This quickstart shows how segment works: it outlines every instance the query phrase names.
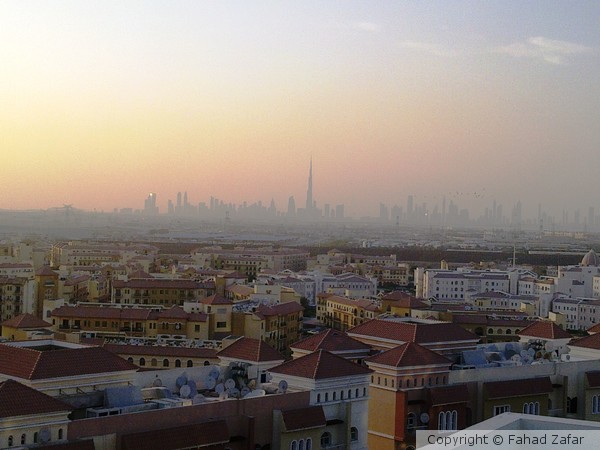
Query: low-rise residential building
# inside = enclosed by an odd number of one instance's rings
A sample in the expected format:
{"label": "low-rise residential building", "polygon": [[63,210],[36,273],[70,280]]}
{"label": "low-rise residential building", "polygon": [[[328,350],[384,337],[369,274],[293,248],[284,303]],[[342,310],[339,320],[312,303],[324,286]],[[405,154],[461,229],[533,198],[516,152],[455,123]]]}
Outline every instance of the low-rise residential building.
{"label": "low-rise residential building", "polygon": [[164,279],[156,278],[154,279],[143,279],[115,280],[112,282],[111,303],[130,305],[154,305],[168,307],[177,305],[182,306],[185,302],[189,302],[210,296],[216,293],[214,283],[203,283],[191,280],[181,279]]}
{"label": "low-rise residential building", "polygon": [[317,297],[319,303],[324,303],[324,307],[317,311],[317,318],[328,327],[343,331],[365,322],[374,318],[382,312],[379,301],[364,299],[353,299],[336,295],[321,295]]}

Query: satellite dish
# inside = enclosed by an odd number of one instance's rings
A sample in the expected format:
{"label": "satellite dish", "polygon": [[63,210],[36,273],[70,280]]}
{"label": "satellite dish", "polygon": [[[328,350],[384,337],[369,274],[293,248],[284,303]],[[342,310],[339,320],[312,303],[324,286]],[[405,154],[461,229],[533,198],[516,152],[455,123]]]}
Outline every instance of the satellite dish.
{"label": "satellite dish", "polygon": [[160,378],[156,378],[153,382],[152,386],[153,385],[155,387],[162,387],[163,385],[162,380]]}
{"label": "satellite dish", "polygon": [[219,394],[219,398],[220,400],[224,400],[228,398],[228,392],[224,391],[220,393]]}
{"label": "satellite dish", "polygon": [[266,395],[266,391],[262,389],[257,389],[252,391],[246,395],[246,398],[251,398],[264,396]]}
{"label": "satellite dish", "polygon": [[233,388],[229,390],[229,397],[232,398],[239,398],[240,396],[240,390],[234,387],[235,388]]}
{"label": "satellite dish", "polygon": [[570,361],[571,357],[571,355],[569,354],[564,354],[564,357],[566,361]]}
{"label": "satellite dish", "polygon": [[544,348],[546,351],[547,352],[551,352],[555,349],[555,345],[554,342],[550,341],[547,341],[544,346]]}
{"label": "satellite dish", "polygon": [[245,397],[252,391],[249,388],[245,387],[240,392],[241,397]]}
{"label": "satellite dish", "polygon": [[285,380],[281,380],[278,385],[278,390],[280,393],[284,393],[287,391],[288,387],[288,382]]}
{"label": "satellite dish", "polygon": [[212,377],[209,377],[205,379],[205,383],[204,384],[206,389],[207,389],[211,390],[215,388],[216,384],[216,379]]}
{"label": "satellite dish", "polygon": [[235,381],[232,379],[230,378],[225,381],[225,386],[227,389],[231,389],[235,388]]}
{"label": "satellite dish", "polygon": [[192,398],[197,392],[197,387],[196,383],[192,380],[188,380],[188,381],[187,385],[190,387],[191,393]]}
{"label": "satellite dish", "polygon": [[267,372],[265,377],[267,382],[270,382],[272,379],[272,375],[268,372]]}
{"label": "satellite dish", "polygon": [[429,417],[428,413],[425,412],[420,415],[420,420],[423,424],[427,424],[429,421]]}
{"label": "satellite dish", "polygon": [[46,443],[50,441],[51,437],[51,432],[49,428],[45,427],[41,429],[39,433],[39,438],[42,443]]}
{"label": "satellite dish", "polygon": [[176,384],[178,388],[180,388],[185,385],[187,384],[187,377],[185,374],[180,376],[176,379]]}
{"label": "satellite dish", "polygon": [[220,372],[218,368],[214,366],[210,369],[209,376],[211,377],[215,379],[215,380],[219,378],[220,374]]}
{"label": "satellite dish", "polygon": [[189,398],[191,393],[191,389],[189,385],[185,384],[187,385],[183,385],[180,389],[180,396],[184,398]]}
{"label": "satellite dish", "polygon": [[223,394],[221,393],[225,392],[225,388],[223,384],[221,383],[220,383],[216,385],[215,390],[218,394]]}

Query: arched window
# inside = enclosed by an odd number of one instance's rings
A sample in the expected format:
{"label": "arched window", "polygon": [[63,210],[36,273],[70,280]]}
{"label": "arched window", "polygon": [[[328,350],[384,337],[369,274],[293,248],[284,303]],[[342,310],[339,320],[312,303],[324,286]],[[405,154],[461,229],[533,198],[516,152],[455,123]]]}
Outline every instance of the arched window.
{"label": "arched window", "polygon": [[358,441],[359,438],[358,433],[358,429],[355,427],[351,427],[351,441]]}
{"label": "arched window", "polygon": [[340,391],[340,400],[344,400],[344,391]]}
{"label": "arched window", "polygon": [[156,358],[152,358],[151,362],[151,366],[156,367],[158,364],[158,362]]}
{"label": "arched window", "polygon": [[352,398],[351,397],[351,391],[352,393],[351,389],[349,389],[347,395],[348,393],[348,399]]}
{"label": "arched window", "polygon": [[441,431],[445,431],[446,429],[446,423],[445,416],[445,412],[441,411],[438,415],[438,430]]}
{"label": "arched window", "polygon": [[493,334],[493,329],[491,328],[488,329],[488,334]]}
{"label": "arched window", "polygon": [[26,434],[22,434],[21,437],[21,445],[27,444],[26,443]]}
{"label": "arched window", "polygon": [[365,396],[366,398],[367,394],[367,389],[365,386],[363,389],[363,396]]}
{"label": "arched window", "polygon": [[305,450],[305,444],[304,439],[300,439],[298,442],[298,450]]}
{"label": "arched window", "polygon": [[523,414],[529,414],[529,403],[525,402],[527,403],[524,403],[523,408]]}
{"label": "arched window", "polygon": [[331,445],[332,441],[332,437],[330,432],[324,432],[321,436],[320,441],[322,449],[324,447],[332,446]]}
{"label": "arched window", "polygon": [[209,366],[210,364],[210,362],[206,360],[205,360],[203,364],[205,366]]}
{"label": "arched window", "polygon": [[325,393],[325,402],[328,402],[329,401],[329,397],[328,393]]}
{"label": "arched window", "polygon": [[307,438],[306,441],[306,450],[312,450],[312,440],[311,438]]}
{"label": "arched window", "polygon": [[9,446],[13,446],[14,444],[14,439],[12,435],[9,435],[8,440],[8,444]]}
{"label": "arched window", "polygon": [[358,387],[355,391],[355,397],[358,398],[359,396],[359,391]]}
{"label": "arched window", "polygon": [[132,363],[134,362],[133,357],[128,357],[127,360],[128,362]]}
{"label": "arched window", "polygon": [[508,330],[507,328],[506,333],[508,335],[512,334],[512,332],[509,328]]}
{"label": "arched window", "polygon": [[321,394],[319,394],[321,393],[317,394],[317,403],[320,403],[321,401]]}
{"label": "arched window", "polygon": [[296,439],[295,441],[294,439],[290,444],[290,450],[298,450],[297,443]]}
{"label": "arched window", "polygon": [[177,368],[181,367],[181,360],[177,359],[175,361],[175,367]]}
{"label": "arched window", "polygon": [[169,367],[169,360],[165,358],[163,361],[163,367]]}
{"label": "arched window", "polygon": [[452,425],[451,429],[453,430],[457,430],[457,411],[455,410],[452,411],[451,420],[451,425]]}
{"label": "arched window", "polygon": [[187,367],[193,367],[193,362],[192,360],[188,360],[187,363]]}
{"label": "arched window", "polygon": [[33,442],[36,443],[38,443],[38,432],[34,432],[33,438]]}
{"label": "arched window", "polygon": [[63,439],[63,430],[61,427],[58,431],[58,439],[61,440]]}
{"label": "arched window", "polygon": [[145,366],[146,363],[145,358],[141,357],[143,358],[140,358],[139,363],[140,366]]}
{"label": "arched window", "polygon": [[333,396],[332,400],[335,401],[336,401],[336,393],[334,390],[333,395]]}

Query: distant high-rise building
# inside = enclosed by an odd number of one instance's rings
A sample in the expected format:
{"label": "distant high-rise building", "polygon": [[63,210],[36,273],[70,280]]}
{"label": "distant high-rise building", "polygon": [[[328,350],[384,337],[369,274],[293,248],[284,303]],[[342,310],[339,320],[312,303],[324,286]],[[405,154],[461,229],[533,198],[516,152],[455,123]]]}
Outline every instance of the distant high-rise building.
{"label": "distant high-rise building", "polygon": [[379,218],[384,221],[389,221],[389,212],[388,208],[384,203],[380,203],[380,209]]}
{"label": "distant high-rise building", "polygon": [[344,217],[344,205],[342,204],[338,204],[335,209],[336,213],[336,218],[339,219],[343,219]]}
{"label": "distant high-rise building", "polygon": [[156,201],[157,197],[155,193],[150,193],[146,199],[144,203],[144,212],[145,214],[154,215],[158,214],[159,210],[157,206],[156,205]]}
{"label": "distant high-rise building", "polygon": [[288,202],[288,206],[287,215],[290,217],[294,217],[296,214],[296,209],[295,200],[293,196],[290,196]]}
{"label": "distant high-rise building", "polygon": [[306,202],[306,211],[308,212],[313,210],[313,193],[312,188],[313,190],[312,181],[312,158],[311,156],[310,162],[307,193]]}
{"label": "distant high-rise building", "polygon": [[181,192],[178,192],[177,195],[177,208],[178,210],[181,209],[182,203],[182,196]]}
{"label": "distant high-rise building", "polygon": [[324,204],[324,217],[326,218],[330,218],[331,216],[331,208],[329,203],[325,203],[327,204]]}
{"label": "distant high-rise building", "polygon": [[414,200],[412,195],[409,195],[407,201],[407,215],[409,219],[412,217],[413,213],[414,204]]}

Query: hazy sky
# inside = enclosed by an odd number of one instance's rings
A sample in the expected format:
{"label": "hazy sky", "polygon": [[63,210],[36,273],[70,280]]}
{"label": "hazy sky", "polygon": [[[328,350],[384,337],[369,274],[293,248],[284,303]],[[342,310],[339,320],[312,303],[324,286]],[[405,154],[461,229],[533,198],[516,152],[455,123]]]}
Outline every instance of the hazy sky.
{"label": "hazy sky", "polygon": [[519,198],[526,209],[536,210],[539,201],[551,212],[593,206],[600,212],[600,3],[596,1],[272,1],[4,1],[0,2],[0,208],[45,208],[70,203],[79,208],[110,211],[115,207],[142,208],[147,193],[156,191],[161,212],[178,191],[187,191],[191,203],[208,202],[211,195],[233,203],[275,200],[278,209],[285,209],[291,194],[299,207],[305,203],[309,160],[313,157],[314,197],[318,205],[344,203],[347,215],[377,215],[379,202],[405,206],[407,194],[431,207],[444,196],[476,211],[494,200],[504,203],[505,214]]}

